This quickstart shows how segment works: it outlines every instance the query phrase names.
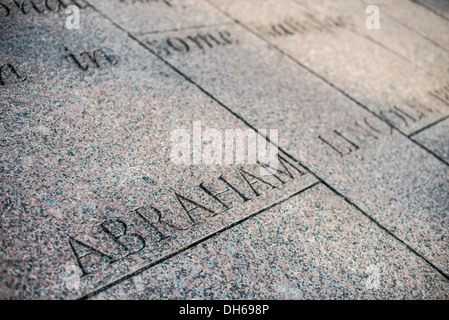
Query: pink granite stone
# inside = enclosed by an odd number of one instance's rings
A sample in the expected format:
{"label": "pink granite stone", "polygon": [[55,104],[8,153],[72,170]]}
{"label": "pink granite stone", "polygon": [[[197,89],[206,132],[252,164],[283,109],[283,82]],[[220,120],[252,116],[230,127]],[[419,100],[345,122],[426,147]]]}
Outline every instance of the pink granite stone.
{"label": "pink granite stone", "polygon": [[[65,0],[59,9],[37,0],[20,8],[11,1],[0,2],[0,63],[2,75],[0,86],[0,297],[11,299],[135,298],[168,299],[180,298],[361,299],[448,299],[449,170],[445,158],[445,123],[423,130],[447,115],[445,84],[378,45],[339,26],[328,29],[313,21],[321,15],[307,15],[307,10],[292,1],[243,2],[160,0],[96,0],[81,6],[81,30],[67,30],[65,6],[82,0]],[[171,160],[172,133],[180,128],[191,132],[194,121],[200,121],[203,129],[278,129],[281,166],[276,175],[260,176],[259,165],[190,163],[178,165]],[[294,16],[305,19],[307,32],[269,38],[266,28]],[[394,129],[372,113],[389,114],[391,123],[403,132]],[[405,135],[420,131],[412,137],[427,147],[425,149]],[[439,58],[439,51],[432,46],[431,54]],[[395,50],[390,38],[381,38]],[[411,114],[398,116],[402,109]]]}
{"label": "pink granite stone", "polygon": [[[256,128],[280,128],[280,146],[352,202],[447,274],[449,270],[447,232],[449,221],[446,214],[448,207],[448,166],[380,119],[298,64],[303,59],[310,59],[310,68],[324,72],[331,82],[336,80],[370,107],[382,106],[415,95],[438,104],[441,112],[433,111],[419,121],[402,122],[402,129],[419,128],[432,119],[437,119],[447,112],[445,104],[424,91],[438,83],[435,79],[410,66],[383,48],[353,34],[342,28],[326,30],[318,25],[296,2],[286,1],[261,2],[257,1],[222,1],[217,5],[258,34],[264,32],[273,22],[297,15],[308,18],[307,30],[311,32],[293,34],[264,41],[240,25],[223,25],[136,36],[145,44]],[[172,39],[183,39],[184,44],[177,49],[162,46]],[[226,34],[230,42],[217,44],[211,37],[218,39],[219,34]],[[291,55],[293,59],[270,47],[269,42]],[[201,47],[191,39],[202,40]],[[204,39],[209,39],[210,47]]]}
{"label": "pink granite stone", "polygon": [[[93,10],[89,8],[82,11],[80,31],[64,29],[65,14],[29,13],[25,15],[19,12],[2,20],[0,54],[3,62],[13,65],[23,81],[18,81],[13,73],[7,74],[4,85],[0,86],[2,148],[1,153],[1,272],[0,285],[2,298],[76,298],[147,263],[168,255],[250,214],[316,182],[315,178],[294,164],[299,171],[293,176],[279,175],[284,179],[282,184],[273,176],[264,177],[267,183],[252,184],[253,192],[242,180],[238,165],[176,164],[170,158],[170,139],[172,131],[179,129],[191,130],[193,121],[201,121],[203,128],[222,130],[248,127],[238,119]],[[229,208],[224,213],[223,206],[198,187],[201,182],[214,193],[225,190],[227,185],[218,179],[220,175],[239,188],[247,199],[228,190],[222,197]],[[86,57],[100,47],[108,57],[97,61],[98,66]],[[69,55],[68,51],[81,61],[79,66]],[[199,209],[185,198],[205,206]],[[245,170],[258,173],[255,168],[244,166]],[[174,193],[185,197],[179,202]],[[159,225],[160,218],[167,224]],[[186,206],[191,219],[182,206]]]}
{"label": "pink granite stone", "polygon": [[425,8],[449,21],[449,3],[445,0],[411,0],[414,2],[421,5]]}
{"label": "pink granite stone", "polygon": [[368,0],[363,0],[366,6],[373,4],[378,6],[383,16],[384,14],[387,18],[392,19],[413,31],[418,35],[434,42],[434,44],[443,48],[447,51],[449,51],[449,34],[441,31],[448,28],[449,21],[420,5],[419,5],[418,1],[402,0],[378,0],[374,1]]}
{"label": "pink granite stone", "polygon": [[[347,25],[344,27],[355,35],[361,36],[376,45],[382,46],[387,50],[396,55],[407,63],[413,64],[430,72],[438,79],[445,81],[449,81],[449,51],[425,36],[418,33],[400,20],[397,20],[394,16],[393,8],[379,5],[379,29],[368,29],[367,24],[372,28],[370,18],[374,13],[370,11],[366,12],[369,5],[375,4],[367,1],[353,0],[341,0],[337,1],[323,0],[314,1],[300,0],[294,0],[300,5],[307,10],[317,16],[321,15],[338,15],[344,17]],[[425,9],[421,7],[418,14],[407,20],[420,20],[427,19],[427,24],[433,25],[433,20],[421,12],[428,13]],[[403,5],[395,11],[401,11],[411,17],[415,10],[408,11],[408,5]],[[440,18],[435,18],[441,20],[442,28],[449,29],[449,22]],[[391,5],[394,7],[395,1],[390,1]]]}
{"label": "pink granite stone", "polygon": [[110,288],[99,293],[94,299],[288,299],[448,299],[449,287],[446,279],[389,236],[356,210],[323,186],[319,185],[218,235],[207,241]]}
{"label": "pink granite stone", "polygon": [[147,34],[158,33],[171,30],[175,30],[189,28],[194,29],[199,26],[220,24],[229,21],[207,3],[201,1],[191,0],[160,0],[144,1],[122,0],[96,0],[91,3],[106,15],[112,20],[134,34]]}
{"label": "pink granite stone", "polygon": [[449,121],[447,119],[417,134],[413,138],[437,154],[442,158],[448,162],[449,162]]}
{"label": "pink granite stone", "polygon": [[347,29],[351,20],[344,14],[332,10],[328,12],[316,10],[308,10],[293,0],[268,1],[252,0],[243,2],[237,1],[212,1],[219,9],[238,20],[267,41],[353,98],[370,110],[383,117],[406,134],[410,134],[449,114],[449,102],[445,96],[436,95],[446,84],[445,79],[436,78],[382,46],[378,45],[358,34]]}

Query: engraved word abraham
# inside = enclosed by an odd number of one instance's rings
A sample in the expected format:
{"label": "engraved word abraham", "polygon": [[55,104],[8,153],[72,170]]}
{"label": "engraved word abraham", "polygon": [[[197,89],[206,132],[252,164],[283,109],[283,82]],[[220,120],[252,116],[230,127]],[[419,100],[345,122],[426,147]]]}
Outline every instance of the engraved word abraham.
{"label": "engraved word abraham", "polygon": [[[99,269],[142,251],[146,248],[150,251],[143,255],[158,253],[158,249],[166,242],[175,243],[177,237],[188,232],[194,227],[206,223],[215,216],[224,214],[235,206],[240,215],[239,206],[274,189],[280,188],[289,182],[300,178],[307,173],[301,169],[294,162],[279,156],[280,169],[272,171],[272,175],[263,177],[256,173],[258,166],[262,167],[267,170],[273,170],[262,164],[251,167],[240,167],[231,172],[227,172],[209,181],[204,181],[191,188],[191,192],[201,195],[201,199],[191,196],[187,196],[178,191],[174,191],[167,195],[167,199],[159,203],[152,203],[138,207],[126,213],[126,218],[110,218],[100,223],[96,231],[91,230],[95,233],[95,237],[104,243],[102,249],[83,239],[83,235],[69,236],[69,245],[83,277]],[[170,209],[166,209],[165,203],[171,203]]]}

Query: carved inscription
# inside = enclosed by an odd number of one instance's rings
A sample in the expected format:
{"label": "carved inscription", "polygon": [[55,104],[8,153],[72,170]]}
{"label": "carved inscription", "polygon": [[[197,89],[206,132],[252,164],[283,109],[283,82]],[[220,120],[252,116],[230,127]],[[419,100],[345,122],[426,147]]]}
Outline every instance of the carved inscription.
{"label": "carved inscription", "polygon": [[379,111],[381,118],[382,118],[393,127],[400,128],[408,127],[412,124],[417,122],[437,112],[438,111],[421,103],[415,100],[407,101],[400,105],[395,105],[385,111]]}
{"label": "carved inscription", "polygon": [[319,32],[329,31],[336,28],[341,28],[345,27],[349,24],[350,18],[342,16],[332,17],[327,17],[321,20],[317,18],[310,14],[306,14],[301,20],[289,17],[277,23],[266,26],[256,28],[263,33],[273,37],[284,37],[296,34],[302,34],[314,31]]}
{"label": "carved inscription", "polygon": [[21,82],[23,82],[27,80],[27,76],[25,75],[20,75],[16,69],[12,64],[6,63],[2,63],[4,64],[0,64],[0,85],[4,86],[8,83]]}
{"label": "carved inscription", "polygon": [[105,248],[116,247],[115,254],[105,249],[101,250],[83,240],[82,236],[69,238],[69,244],[80,268],[83,276],[93,272],[102,266],[110,264],[142,251],[144,248],[155,249],[165,241],[170,241],[183,233],[217,215],[224,214],[229,210],[264,194],[306,174],[298,165],[291,161],[279,156],[280,167],[277,171],[259,163],[258,168],[262,167],[273,174],[266,176],[261,176],[260,171],[253,168],[238,168],[231,174],[223,174],[212,180],[202,182],[191,190],[192,194],[197,194],[201,197],[188,196],[178,191],[173,191],[166,200],[173,204],[172,209],[167,210],[163,204],[151,203],[143,205],[127,213],[127,219],[109,219],[99,224],[97,239],[103,236],[104,241],[109,241]]}
{"label": "carved inscription", "polygon": [[84,9],[88,6],[81,0],[12,0],[0,2],[0,17],[6,17],[10,16],[14,12],[25,14],[34,13],[40,14],[49,13],[55,13],[60,11],[66,8],[70,5],[77,5],[80,9]]}
{"label": "carved inscription", "polygon": [[148,39],[144,42],[160,56],[165,57],[175,54],[185,54],[197,50],[203,51],[212,49],[216,47],[238,44],[238,40],[234,39],[233,38],[230,32],[226,31],[215,32],[199,33],[191,35],[179,37],[175,36],[165,38],[161,40]]}
{"label": "carved inscription", "polygon": [[435,97],[436,97],[441,100],[442,100],[448,104],[449,104],[449,84],[446,84],[446,85],[438,89],[431,92],[430,94]]}
{"label": "carved inscription", "polygon": [[342,128],[332,129],[318,136],[318,139],[327,147],[333,150],[337,154],[342,157],[360,149],[368,144],[372,143],[377,140],[383,135],[392,135],[392,128],[387,124],[375,116],[366,117],[361,121],[356,121]]}
{"label": "carved inscription", "polygon": [[114,66],[118,64],[119,60],[118,58],[112,55],[107,54],[103,49],[95,49],[88,51],[81,51],[77,53],[72,52],[66,47],[62,47],[63,51],[66,53],[65,58],[71,61],[81,69],[81,70],[86,71],[90,68],[100,68],[103,66]]}

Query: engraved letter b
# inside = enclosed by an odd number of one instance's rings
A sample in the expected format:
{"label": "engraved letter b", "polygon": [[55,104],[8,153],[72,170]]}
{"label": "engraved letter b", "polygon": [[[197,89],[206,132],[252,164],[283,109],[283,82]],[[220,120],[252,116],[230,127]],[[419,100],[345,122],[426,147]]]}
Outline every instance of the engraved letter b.
{"label": "engraved letter b", "polygon": [[127,224],[118,219],[112,219],[104,222],[100,225],[103,231],[107,233],[113,240],[115,242],[121,246],[127,253],[126,255],[130,255],[138,252],[142,250],[145,246],[145,242],[143,238],[139,235],[134,233],[127,233]]}

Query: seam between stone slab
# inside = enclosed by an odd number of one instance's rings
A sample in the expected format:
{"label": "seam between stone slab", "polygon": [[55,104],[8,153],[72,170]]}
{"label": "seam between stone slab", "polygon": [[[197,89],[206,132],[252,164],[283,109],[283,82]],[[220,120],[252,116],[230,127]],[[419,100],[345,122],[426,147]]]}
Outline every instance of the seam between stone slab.
{"label": "seam between stone slab", "polygon": [[[125,33],[130,38],[136,42],[141,46],[148,51],[165,64],[206,95],[238,119],[242,121],[246,126],[254,130],[258,134],[265,139],[270,143],[278,148],[283,152],[280,146],[273,142],[266,136],[262,135],[257,128],[252,125],[246,120],[223,103],[201,86],[192,79],[161,56],[131,33],[121,26],[115,22],[100,10],[85,0],[86,4],[94,10],[100,15],[107,20],[118,29]],[[289,157],[301,166],[306,170],[310,172],[311,171],[304,166],[297,160],[291,157]],[[238,24],[234,20],[234,24]]]}
{"label": "seam between stone slab", "polygon": [[[356,30],[355,28],[351,27],[343,27],[343,29],[352,33],[359,37],[363,38],[368,41],[380,47],[408,63],[412,64],[416,67],[420,69],[424,69],[423,68],[417,65],[412,61],[398,52],[391,48],[367,35],[361,33]],[[293,2],[311,14],[308,7],[305,6],[297,0],[292,0]],[[311,19],[313,19],[318,23],[320,23],[313,18]]]}
{"label": "seam between stone slab", "polygon": [[[136,37],[132,34],[109,18],[108,16],[91,4],[86,1],[87,5],[108,21],[118,29],[127,34],[131,38],[180,75],[221,106],[243,122],[243,123],[263,137],[270,143],[278,147],[280,151],[294,161],[337,195],[353,206],[365,216],[375,223],[380,228],[385,231],[402,244],[409,250],[431,266],[447,280],[449,281],[449,275],[445,273],[405,242],[360,208],[348,198],[329,185],[327,182],[279,146],[272,142],[266,137],[259,133],[259,131],[243,118],[216,98],[210,93],[181,71],[166,60],[157,54]],[[225,12],[223,12],[213,4],[206,0],[204,0],[219,12],[228,17],[237,24],[257,37],[282,54],[286,57],[314,75],[358,105],[384,122],[382,118],[370,110],[351,96],[328,81],[326,79],[305,66],[298,61],[275,46],[245,25]],[[392,128],[426,151],[431,154],[442,162],[449,166],[447,162],[431,151],[390,124],[386,123]]]}
{"label": "seam between stone slab", "polygon": [[233,21],[229,21],[229,22],[218,23],[214,24],[204,25],[199,25],[190,27],[182,28],[177,28],[164,30],[148,31],[150,32],[135,33],[136,36],[139,36],[151,34],[156,34],[172,32],[183,31],[188,30],[205,28],[212,27],[219,27],[225,25],[232,25],[237,24]]}
{"label": "seam between stone slab", "polygon": [[[447,274],[431,262],[420,253],[396,235],[386,227],[384,226],[373,217],[360,208],[360,207],[347,197],[338,191],[333,187],[327,183],[327,182],[312,171],[305,165],[301,164],[306,170],[316,178],[325,186],[330,189],[333,193],[340,197],[345,201],[352,206],[363,215],[367,217],[371,221],[381,229],[391,236],[396,240],[403,245],[411,252],[420,258],[433,268],[439,273],[449,282],[449,275]],[[283,151],[288,157],[295,161],[294,157]]]}
{"label": "seam between stone slab", "polygon": [[[449,163],[438,155],[410,137],[392,124],[384,120],[383,118],[347,93],[342,89],[335,85],[324,77],[310,68],[305,65],[289,54],[274,44],[258,33],[254,31],[249,27],[237,19],[228,14],[228,13],[221,10],[212,3],[211,4],[208,0],[204,0],[214,7],[215,9],[234,21],[239,25],[266,43],[272,48],[276,50],[284,56],[289,59],[321,80],[331,87],[336,90],[371,114],[380,120],[415,144],[433,156],[441,162],[448,166],[449,166]],[[294,0],[293,4],[297,4]],[[446,101],[445,103],[449,105]]]}
{"label": "seam between stone slab", "polygon": [[446,116],[431,123],[408,135],[411,137],[420,133],[435,126],[449,118],[449,115]]}
{"label": "seam between stone slab", "polygon": [[[416,35],[427,41],[431,42],[434,45],[448,53],[449,53],[447,49],[425,35],[421,34],[418,30],[416,30],[399,20],[392,16],[387,13],[383,12],[382,14],[392,21],[411,31]],[[380,46],[394,54],[410,63],[413,63],[417,68],[426,69],[421,67],[414,62],[409,60],[393,49],[374,39],[366,35],[361,34],[354,30],[346,28],[346,30],[350,31],[374,43],[379,46]],[[297,0],[293,0],[294,2],[305,10],[309,10],[310,9]],[[367,4],[362,0],[358,0],[363,6]]]}
{"label": "seam between stone slab", "polygon": [[[435,153],[406,134],[391,124],[387,122],[381,117],[347,93],[311,69],[307,67],[290,55],[288,54],[278,47],[270,42],[234,17],[221,10],[208,0],[204,0],[224,15],[236,22],[239,25],[263,41],[286,57],[314,75],[358,105],[382,121],[415,144],[432,155],[443,163],[449,166],[449,163]],[[305,169],[336,194],[343,198],[346,202],[350,204],[367,217],[379,227],[385,231],[398,241],[407,247],[409,250],[422,259],[432,267],[445,278],[449,281],[449,274],[447,274],[431,262],[420,253],[404,241],[359,207],[347,197],[328,184],[325,180],[320,177],[305,165],[298,161],[291,155],[279,147],[280,150],[293,160],[300,164]],[[298,4],[294,0],[293,3]]]}
{"label": "seam between stone slab", "polygon": [[[416,67],[425,71],[425,68],[423,68],[394,50],[380,42],[366,35],[362,34],[358,32],[352,28],[345,28],[345,30],[349,31],[371,42],[375,45],[379,46],[407,62],[412,64]],[[427,149],[426,147],[413,139],[411,137],[447,119],[449,115],[447,115],[419,129],[412,133],[407,135],[409,139],[413,141],[424,149],[429,153],[430,153],[449,166],[449,163],[432,151]],[[449,51],[431,39],[427,37],[422,35],[417,31],[393,17],[390,16],[384,13],[391,20],[401,25],[407,29],[411,31],[418,36],[430,42],[441,49],[449,53]],[[448,106],[449,106],[448,102],[442,99],[438,96],[432,93],[430,93],[432,96]],[[309,8],[305,6],[297,0],[292,1],[298,5],[308,12]],[[363,0],[359,1],[364,4]],[[416,2],[412,0],[412,2]],[[399,129],[395,128],[399,131]]]}
{"label": "seam between stone slab", "polygon": [[395,18],[384,13],[383,14],[385,15],[390,19],[394,21],[403,27],[414,33],[423,39],[431,43],[435,46],[449,54],[449,50],[444,47],[434,40],[430,38],[425,35],[420,33],[419,30],[416,30],[405,24],[401,21],[395,19]]}
{"label": "seam between stone slab", "polygon": [[268,205],[254,212],[249,214],[244,217],[205,236],[175,251],[156,260],[151,262],[144,266],[121,277],[86,294],[77,298],[77,300],[84,300],[103,292],[118,284],[131,278],[157,265],[202,243],[248,220],[285,202],[296,196],[301,194],[308,190],[313,188],[321,183],[320,180],[289,195],[274,203]]}
{"label": "seam between stone slab", "polygon": [[415,0],[409,0],[412,2],[426,9],[436,15],[448,21],[449,21],[449,19],[447,17],[436,10],[432,8],[425,4]]}
{"label": "seam between stone slab", "polygon": [[[405,28],[414,33],[420,37],[430,42],[434,45],[448,53],[449,53],[449,50],[444,47],[437,42],[427,36],[419,31],[411,27],[402,21],[393,16],[392,16],[388,13],[383,12],[382,14],[389,18],[391,20],[395,22]],[[359,0],[360,4],[366,5],[366,4],[363,0]]]}
{"label": "seam between stone slab", "polygon": [[[414,143],[429,153],[448,166],[449,166],[449,163],[444,159],[417,141],[411,138],[416,132],[411,134],[407,134],[403,132],[398,128],[384,120],[373,111],[372,111],[367,107],[348,94],[342,89],[336,86],[325,78],[316,73],[288,54],[273,44],[263,37],[250,30],[249,26],[247,29],[257,36],[258,36],[266,42],[270,44],[280,52],[295,62],[299,64],[309,71],[323,80],[334,88],[338,90],[357,104],[369,112],[406,137]],[[417,68],[425,71],[425,69],[418,65],[414,62],[403,56],[399,53],[380,42],[368,36],[362,34],[351,28],[346,28],[344,29],[355,34],[393,54],[407,62],[413,64]],[[445,105],[449,106],[449,103],[436,95],[431,93],[432,96],[437,99],[444,103]],[[299,6],[306,10],[310,10],[309,9],[296,0],[293,0],[294,3]],[[211,3],[216,9],[232,19],[234,18],[222,11]],[[418,132],[426,130],[422,128],[416,131]],[[429,127],[430,128],[432,124],[428,125],[423,128]],[[395,22],[396,19],[389,18]],[[443,120],[448,116],[443,116]],[[243,22],[239,24],[243,26]],[[417,34],[413,29],[415,34]],[[204,0],[208,2],[208,0]],[[414,2],[414,0],[410,0]],[[443,50],[447,51],[446,49]]]}
{"label": "seam between stone slab", "polygon": [[361,33],[357,31],[353,28],[344,28],[344,30],[346,30],[370,42],[375,45],[380,47],[387,51],[406,62],[410,64],[413,64],[414,67],[421,70],[425,72],[426,70],[422,67],[418,65],[414,62],[410,60],[406,57],[397,52],[393,49],[369,36]]}

